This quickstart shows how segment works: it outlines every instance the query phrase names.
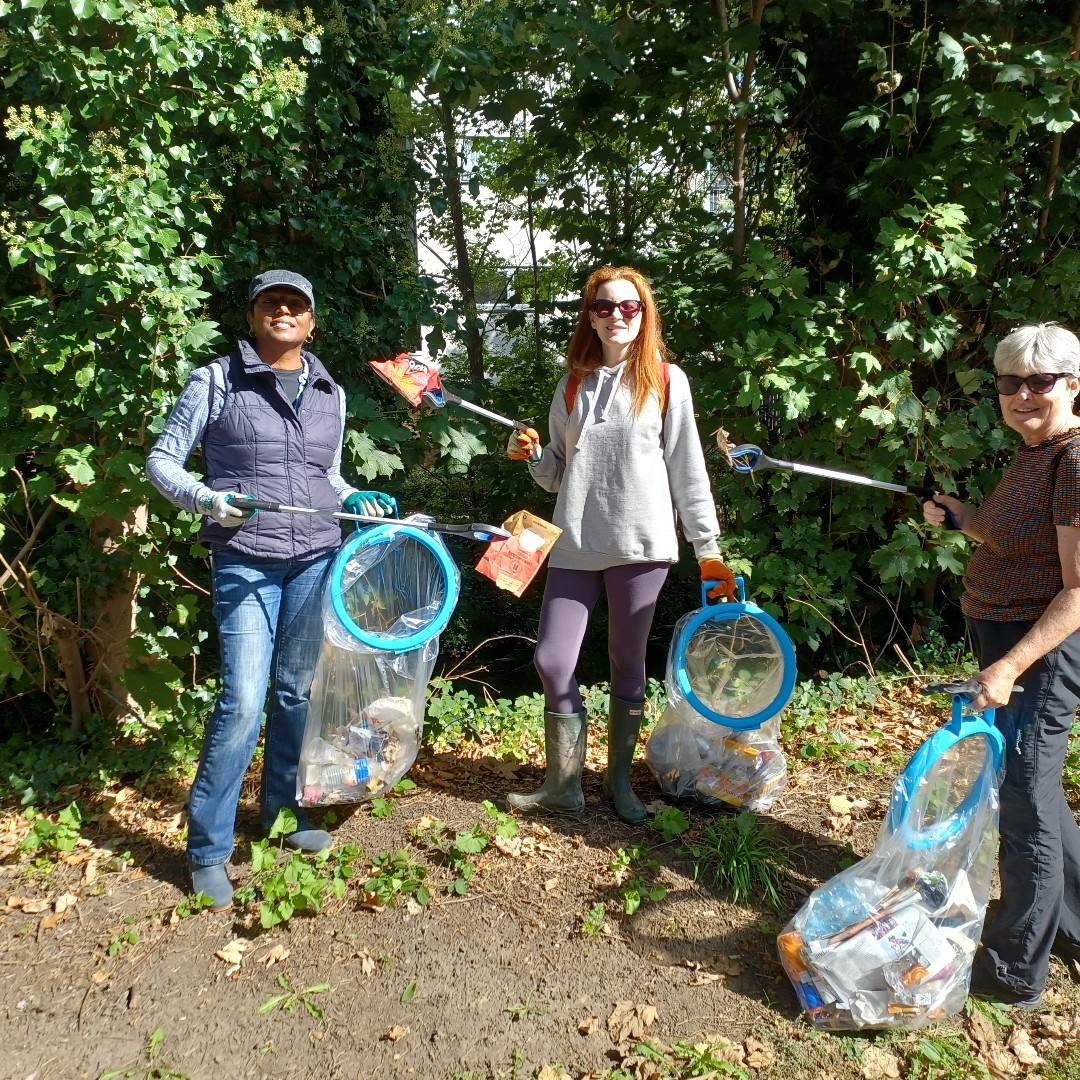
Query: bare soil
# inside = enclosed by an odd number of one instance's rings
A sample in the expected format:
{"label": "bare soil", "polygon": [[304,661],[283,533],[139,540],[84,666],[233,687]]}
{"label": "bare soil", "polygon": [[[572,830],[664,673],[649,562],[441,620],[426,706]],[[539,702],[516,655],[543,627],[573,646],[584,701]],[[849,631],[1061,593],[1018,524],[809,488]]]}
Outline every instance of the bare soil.
{"label": "bare soil", "polygon": [[[900,711],[874,720],[884,733],[861,756],[880,765],[860,774],[837,762],[798,766],[766,822],[792,859],[780,915],[759,902],[734,904],[724,892],[694,878],[694,861],[680,852],[720,811],[686,806],[692,830],[668,844],[654,831],[622,824],[602,797],[599,758],[594,747],[585,779],[588,813],[581,823],[523,819],[517,854],[487,848],[464,897],[445,892],[452,875],[413,834],[423,817],[438,819],[462,830],[489,819],[480,804],[535,785],[542,772],[483,756],[483,750],[423,755],[410,774],[419,787],[379,820],[360,807],[334,827],[338,841],[358,843],[369,857],[403,848],[427,863],[433,901],[425,907],[403,901],[380,910],[362,902],[359,882],[338,902],[264,932],[251,908],[179,917],[175,909],[189,890],[182,854],[184,789],[148,792],[124,787],[98,803],[83,845],[47,869],[14,850],[27,825],[11,812],[0,826],[0,975],[0,1076],[12,1080],[118,1076],[210,1078],[269,1077],[383,1078],[598,1077],[618,1067],[640,1077],[662,1075],[634,1050],[642,1035],[667,1048],[726,1037],[730,1060],[763,1077],[863,1076],[839,1041],[809,1029],[775,956],[775,935],[813,887],[835,874],[847,852],[863,855],[872,848],[895,772],[938,717]],[[619,884],[609,865],[618,850],[646,844],[668,894],[627,917]],[[231,876],[242,885],[249,874],[249,841],[259,838],[253,802],[242,803]],[[257,1011],[282,989],[280,976],[295,990],[330,984],[306,996],[323,1015],[313,1017],[303,1006]],[[1070,982],[1055,966],[1055,1011],[1076,1010]],[[643,764],[635,766],[634,785],[645,800],[660,805],[660,794]],[[582,918],[600,902],[607,905],[603,931],[584,935]],[[229,960],[229,945],[239,938],[247,949]]]}

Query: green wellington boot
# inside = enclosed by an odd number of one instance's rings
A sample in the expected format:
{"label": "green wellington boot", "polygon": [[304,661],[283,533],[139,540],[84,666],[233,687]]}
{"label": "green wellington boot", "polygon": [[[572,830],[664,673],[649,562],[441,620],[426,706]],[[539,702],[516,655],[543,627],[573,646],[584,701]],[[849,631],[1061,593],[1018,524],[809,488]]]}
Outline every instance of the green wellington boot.
{"label": "green wellington boot", "polygon": [[544,711],[545,731],[546,773],[542,785],[532,794],[509,793],[507,797],[508,804],[514,809],[524,812],[549,811],[575,817],[583,816],[585,806],[581,783],[586,749],[587,715],[585,711],[567,714]]}
{"label": "green wellington boot", "polygon": [[609,698],[608,766],[604,782],[605,794],[613,801],[618,818],[630,824],[640,824],[647,819],[647,811],[630,786],[630,770],[641,726],[644,702],[627,702],[613,696]]}

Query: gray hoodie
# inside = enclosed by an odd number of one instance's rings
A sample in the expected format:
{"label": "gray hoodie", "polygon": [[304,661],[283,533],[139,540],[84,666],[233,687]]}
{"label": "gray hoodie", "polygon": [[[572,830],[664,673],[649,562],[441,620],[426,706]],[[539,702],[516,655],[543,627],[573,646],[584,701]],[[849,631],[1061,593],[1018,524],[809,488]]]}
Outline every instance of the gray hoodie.
{"label": "gray hoodie", "polygon": [[532,476],[543,489],[557,493],[554,521],[563,531],[548,557],[551,567],[595,571],[618,565],[648,562],[675,563],[679,556],[675,526],[676,512],[686,539],[693,545],[697,559],[719,555],[716,539],[720,530],[695,420],[689,384],[684,371],[671,364],[668,407],[664,416],[654,395],[636,419],[632,412],[632,393],[621,381],[625,365],[599,368],[581,381],[572,411],[568,414],[565,401],[566,375],[560,382],[550,407],[548,426],[550,440],[538,461],[529,465]]}

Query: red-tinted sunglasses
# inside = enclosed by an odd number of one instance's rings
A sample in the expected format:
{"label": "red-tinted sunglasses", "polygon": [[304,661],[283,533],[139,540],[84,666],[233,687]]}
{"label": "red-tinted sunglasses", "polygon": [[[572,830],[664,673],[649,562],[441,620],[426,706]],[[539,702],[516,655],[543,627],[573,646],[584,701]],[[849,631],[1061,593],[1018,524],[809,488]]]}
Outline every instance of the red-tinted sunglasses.
{"label": "red-tinted sunglasses", "polygon": [[646,306],[642,300],[626,300],[617,303],[607,299],[596,299],[588,308],[599,317],[605,319],[611,316],[617,307],[624,318],[630,320],[636,317]]}

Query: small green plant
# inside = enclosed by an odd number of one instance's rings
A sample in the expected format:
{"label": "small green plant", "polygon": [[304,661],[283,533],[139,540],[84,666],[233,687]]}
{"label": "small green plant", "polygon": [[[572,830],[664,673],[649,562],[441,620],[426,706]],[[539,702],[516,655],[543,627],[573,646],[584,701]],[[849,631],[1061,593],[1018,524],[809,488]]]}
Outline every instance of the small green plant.
{"label": "small green plant", "polygon": [[425,905],[430,901],[430,893],[425,884],[427,869],[402,848],[393,854],[383,853],[373,859],[371,872],[364,886],[364,892],[384,905],[392,905],[399,896],[412,896],[419,903]]}
{"label": "small green plant", "polygon": [[356,845],[345,845],[333,850],[324,850],[314,855],[306,855],[300,851],[284,852],[284,837],[297,829],[296,817],[290,809],[282,808],[269,832],[268,839],[252,843],[252,883],[235,892],[236,903],[246,904],[258,900],[261,927],[268,929],[290,919],[298,911],[320,912],[328,896],[341,899],[354,873],[354,862],[363,854]]}
{"label": "small green plant", "polygon": [[515,1021],[519,1022],[531,1016],[538,1016],[543,1014],[543,1010],[533,1006],[533,992],[529,990],[523,1002],[509,1006],[503,1010]]}
{"label": "small green plant", "polygon": [[515,817],[499,810],[490,800],[484,800],[481,805],[489,817],[495,820],[494,834],[509,838],[517,835],[519,830],[518,822]]}
{"label": "small green plant", "polygon": [[680,1041],[672,1044],[671,1050],[677,1061],[675,1075],[682,1077],[717,1076],[727,1076],[750,1080],[751,1074],[747,1069],[732,1062],[723,1057],[721,1047],[715,1043],[705,1042],[694,1044]]}
{"label": "small green plant", "polygon": [[147,1038],[146,1056],[150,1066],[132,1066],[118,1070],[110,1070],[100,1074],[99,1080],[118,1080],[138,1077],[142,1080],[190,1080],[186,1075],[160,1064],[155,1064],[165,1037],[164,1030],[159,1027]]}
{"label": "small green plant", "polygon": [[685,813],[680,808],[669,806],[657,813],[649,823],[649,827],[660,833],[668,843],[677,836],[685,832],[689,827],[689,821]]}
{"label": "small green plant", "polygon": [[649,856],[647,848],[642,845],[635,845],[628,850],[621,848],[608,865],[613,874],[623,900],[625,914],[629,916],[635,914],[644,900],[658,902],[667,896],[666,888],[655,883],[655,878],[660,872],[659,864]]}
{"label": "small green plant", "polygon": [[322,1008],[312,999],[314,995],[326,992],[330,989],[330,983],[323,983],[300,989],[294,987],[285,975],[279,975],[277,982],[284,992],[272,996],[256,1008],[256,1015],[263,1015],[276,1010],[281,1010],[294,1013],[301,1004],[309,1015],[316,1019],[321,1019],[324,1014]]}
{"label": "small green plant", "polygon": [[788,858],[775,836],[748,810],[734,816],[722,816],[704,829],[698,842],[687,849],[694,861],[694,877],[728,889],[736,903],[758,897],[775,910],[780,911],[784,905],[779,892]]}
{"label": "small green plant", "polygon": [[200,892],[181,898],[174,909],[178,918],[185,919],[213,905],[213,899],[204,892]]}
{"label": "small green plant", "polygon": [[382,818],[391,816],[396,799],[392,796],[400,796],[416,789],[416,783],[408,778],[403,778],[393,787],[391,795],[373,798],[370,803],[370,815],[374,818]]}
{"label": "small green plant", "polygon": [[77,802],[71,802],[68,806],[58,812],[55,823],[37,812],[32,806],[25,811],[25,816],[33,822],[30,829],[19,845],[21,851],[33,853],[43,849],[56,852],[67,852],[74,849],[81,837],[80,831],[84,818]]}
{"label": "small green plant", "polygon": [[581,933],[583,937],[593,937],[602,933],[605,925],[606,905],[601,901],[592,906],[582,918]]}
{"label": "small green plant", "polygon": [[[439,821],[430,822],[417,832],[437,852],[442,861],[452,871],[453,879],[447,886],[447,891],[453,895],[465,895],[476,870],[474,858],[489,846],[490,838],[480,822],[468,829],[450,834],[449,826]],[[501,812],[488,800],[483,805],[486,813],[496,821],[495,835],[514,836],[518,828],[515,818]]]}
{"label": "small green plant", "polygon": [[960,1031],[941,1031],[931,1035],[924,1035],[917,1040],[909,1061],[909,1080],[989,1080],[990,1074],[972,1051],[967,1037]]}
{"label": "small green plant", "polygon": [[136,920],[134,916],[127,916],[124,921],[126,928],[112,938],[106,949],[108,957],[116,957],[128,946],[135,946],[139,940],[139,935],[133,925]]}

